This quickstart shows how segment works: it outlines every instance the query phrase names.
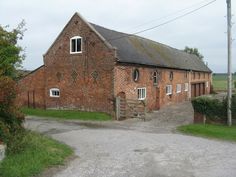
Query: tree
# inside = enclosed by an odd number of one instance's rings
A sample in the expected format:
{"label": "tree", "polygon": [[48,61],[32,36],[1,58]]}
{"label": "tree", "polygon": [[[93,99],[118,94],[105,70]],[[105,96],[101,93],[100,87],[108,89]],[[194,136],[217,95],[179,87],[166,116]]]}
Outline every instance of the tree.
{"label": "tree", "polygon": [[25,23],[23,20],[16,28],[11,31],[7,31],[5,27],[0,26],[0,143],[2,141],[7,144],[7,150],[12,147],[11,143],[14,142],[14,137],[20,132],[24,130],[21,124],[24,119],[24,115],[19,111],[19,109],[15,103],[15,100],[17,92],[17,85],[15,80],[17,72],[16,73],[17,68],[21,66],[22,61],[24,58],[24,54],[22,54],[23,49],[18,45],[18,41],[23,38],[24,28]]}
{"label": "tree", "polygon": [[204,56],[199,52],[197,48],[189,48],[187,45],[184,50],[184,52],[195,55],[202,60],[203,60]]}
{"label": "tree", "polygon": [[16,77],[16,69],[20,67],[22,62],[25,57],[24,53],[23,52],[23,48],[18,45],[18,41],[23,39],[23,35],[26,29],[24,29],[25,23],[23,20],[16,28],[10,31],[7,30],[8,26],[2,27],[0,24],[0,70],[2,74],[2,75],[11,77],[11,78],[15,79]]}

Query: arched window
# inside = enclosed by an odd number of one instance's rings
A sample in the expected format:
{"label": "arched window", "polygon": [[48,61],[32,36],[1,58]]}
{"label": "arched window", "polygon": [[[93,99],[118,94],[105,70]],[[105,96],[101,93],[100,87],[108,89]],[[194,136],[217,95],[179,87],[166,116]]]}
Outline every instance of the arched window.
{"label": "arched window", "polygon": [[71,54],[82,53],[82,37],[78,36],[75,36],[71,38],[70,41],[70,52]]}
{"label": "arched window", "polygon": [[138,81],[139,77],[139,70],[137,69],[136,68],[133,72],[133,79],[136,83]]}
{"label": "arched window", "polygon": [[50,97],[60,97],[60,90],[57,88],[51,88],[50,91]]}
{"label": "arched window", "polygon": [[170,71],[169,76],[169,80],[172,81],[173,79],[173,71]]}
{"label": "arched window", "polygon": [[153,84],[156,85],[157,85],[158,81],[158,75],[157,71],[154,71],[153,74]]}

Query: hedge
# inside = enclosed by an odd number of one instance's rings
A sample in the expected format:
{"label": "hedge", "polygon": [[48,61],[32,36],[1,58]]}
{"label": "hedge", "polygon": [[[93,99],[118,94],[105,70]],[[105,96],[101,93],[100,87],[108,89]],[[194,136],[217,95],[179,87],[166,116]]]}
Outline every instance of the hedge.
{"label": "hedge", "polygon": [[[223,101],[206,96],[200,96],[202,97],[197,97],[193,99],[192,100],[192,104],[195,112],[197,112],[204,115],[208,118],[212,119],[216,119],[227,120],[227,98],[223,99]],[[231,105],[232,116],[235,120],[236,118],[236,95],[235,93],[232,97],[232,107]]]}

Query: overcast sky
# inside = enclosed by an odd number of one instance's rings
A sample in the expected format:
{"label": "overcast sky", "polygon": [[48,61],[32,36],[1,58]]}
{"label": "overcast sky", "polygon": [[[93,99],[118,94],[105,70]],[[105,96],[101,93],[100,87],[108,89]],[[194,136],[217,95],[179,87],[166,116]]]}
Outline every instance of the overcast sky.
{"label": "overcast sky", "polygon": [[[0,0],[0,25],[9,25],[14,28],[23,18],[26,22],[26,26],[27,30],[23,40],[20,45],[26,48],[26,58],[23,64],[23,68],[31,70],[36,68],[43,64],[43,55],[50,46],[57,36],[74,13],[79,12],[88,21],[112,29],[123,32],[132,33],[137,31],[155,26],[188,12],[212,0],[146,0],[121,0],[117,1],[105,0],[29,0],[25,1],[19,0]],[[138,35],[166,44],[175,48],[182,49],[186,46],[193,47],[197,47],[204,56],[204,60],[208,63],[209,67],[215,72],[227,72],[227,50],[226,17],[226,0],[219,0],[206,7],[199,10],[192,14],[168,24],[147,32]],[[236,72],[236,40],[233,43],[233,71]],[[236,15],[236,2],[232,0],[232,13]],[[233,29],[233,38],[236,38],[236,29],[234,24]],[[189,10],[178,13],[174,13],[187,8]],[[232,22],[236,21],[235,15]]]}

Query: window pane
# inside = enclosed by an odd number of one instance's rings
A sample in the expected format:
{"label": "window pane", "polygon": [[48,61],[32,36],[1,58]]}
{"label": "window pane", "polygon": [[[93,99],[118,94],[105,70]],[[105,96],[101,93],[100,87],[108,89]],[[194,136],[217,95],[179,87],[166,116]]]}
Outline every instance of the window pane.
{"label": "window pane", "polygon": [[76,41],[77,40],[73,39],[71,41],[71,52],[76,52]]}
{"label": "window pane", "polygon": [[81,50],[81,38],[78,38],[77,41],[77,48],[76,52],[80,52]]}

